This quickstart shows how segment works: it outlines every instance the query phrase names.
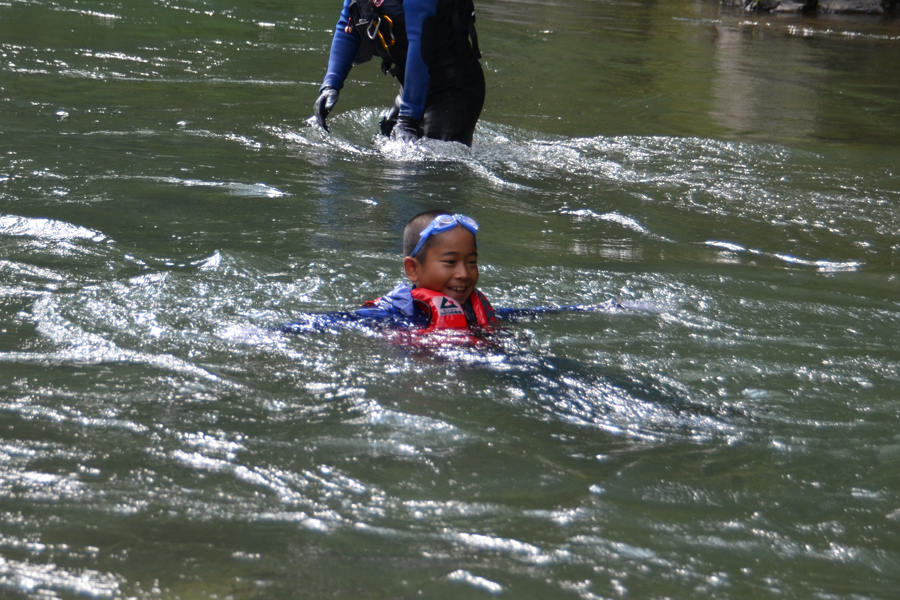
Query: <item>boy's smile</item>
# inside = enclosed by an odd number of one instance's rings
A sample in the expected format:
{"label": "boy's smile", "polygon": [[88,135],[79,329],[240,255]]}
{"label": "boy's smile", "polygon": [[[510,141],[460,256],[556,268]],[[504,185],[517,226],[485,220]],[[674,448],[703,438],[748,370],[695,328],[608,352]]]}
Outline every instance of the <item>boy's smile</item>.
{"label": "boy's smile", "polygon": [[458,225],[452,229],[434,236],[433,243],[427,250],[423,263],[409,256],[404,261],[404,266],[407,276],[416,286],[442,293],[462,304],[467,300],[478,282],[477,249],[475,236],[464,227]]}

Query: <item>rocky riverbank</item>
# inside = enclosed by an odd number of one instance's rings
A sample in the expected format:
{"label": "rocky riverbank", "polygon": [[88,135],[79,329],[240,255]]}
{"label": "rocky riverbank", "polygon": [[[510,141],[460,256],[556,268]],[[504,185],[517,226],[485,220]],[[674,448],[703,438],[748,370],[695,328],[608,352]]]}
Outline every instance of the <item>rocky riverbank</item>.
{"label": "rocky riverbank", "polygon": [[900,0],[722,0],[726,4],[732,4],[751,11],[827,13],[846,14],[871,14],[875,15],[900,13]]}

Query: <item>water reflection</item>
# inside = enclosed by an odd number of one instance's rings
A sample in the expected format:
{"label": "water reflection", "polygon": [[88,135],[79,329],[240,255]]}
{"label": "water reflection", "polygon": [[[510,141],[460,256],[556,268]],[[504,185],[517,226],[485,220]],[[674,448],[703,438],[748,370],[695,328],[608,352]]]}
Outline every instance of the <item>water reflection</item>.
{"label": "water reflection", "polygon": [[[342,596],[469,598],[473,593],[552,598],[724,596],[891,597],[898,554],[893,528],[900,516],[896,479],[898,279],[896,23],[747,15],[707,1],[476,0],[490,75],[488,108],[473,149],[430,142],[411,152],[375,136],[380,101],[397,91],[376,69],[358,72],[365,83],[343,97],[333,136],[305,125],[325,61],[335,9],[315,0],[118,3],[0,2],[0,596],[13,598],[288,599]],[[497,306],[598,303],[615,296],[656,310],[559,315],[507,327],[494,347],[415,353],[368,331],[286,337],[274,329],[304,313],[348,309],[389,290],[400,279],[399,234],[405,217],[432,206],[463,210],[479,219],[483,289]]]}
{"label": "water reflection", "polygon": [[[721,25],[717,30],[715,46],[716,69],[718,74],[712,91],[716,102],[714,115],[717,120],[734,134],[769,139],[783,137],[802,139],[814,132],[819,118],[818,103],[821,72],[817,73],[814,58],[802,44],[770,44],[754,34],[753,28],[733,28]],[[761,76],[758,64],[778,65],[777,70],[770,71],[766,77]]]}
{"label": "water reflection", "polygon": [[[868,140],[889,143],[891,138],[883,130],[888,124],[883,115],[896,111],[896,98],[883,86],[894,87],[882,75],[900,66],[891,42],[900,38],[895,21],[858,17],[783,15],[743,15],[732,9],[723,9],[722,19],[715,24],[715,66],[717,74],[712,90],[716,103],[712,115],[734,135],[800,141],[815,137],[828,140],[848,140],[866,129]],[[835,43],[822,45],[823,38],[831,38]]]}

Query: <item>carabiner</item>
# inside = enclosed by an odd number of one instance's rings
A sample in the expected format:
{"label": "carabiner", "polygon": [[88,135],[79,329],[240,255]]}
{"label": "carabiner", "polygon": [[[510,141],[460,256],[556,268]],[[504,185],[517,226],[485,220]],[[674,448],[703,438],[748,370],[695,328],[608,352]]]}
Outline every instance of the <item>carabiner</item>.
{"label": "carabiner", "polygon": [[385,15],[382,17],[388,22],[389,26],[389,31],[391,39],[391,46],[395,45],[396,39],[393,33],[393,24],[392,20],[389,16]]}
{"label": "carabiner", "polygon": [[374,40],[379,31],[381,20],[380,16],[370,22],[366,32],[370,40]]}

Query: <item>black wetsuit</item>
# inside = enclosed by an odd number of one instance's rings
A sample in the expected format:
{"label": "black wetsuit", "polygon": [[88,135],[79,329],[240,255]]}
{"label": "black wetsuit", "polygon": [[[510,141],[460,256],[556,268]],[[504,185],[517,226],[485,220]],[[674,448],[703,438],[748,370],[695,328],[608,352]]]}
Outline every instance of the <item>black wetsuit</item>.
{"label": "black wetsuit", "polygon": [[[471,144],[475,126],[482,110],[485,93],[485,84],[474,31],[471,0],[383,0],[375,10],[377,15],[387,15],[394,26],[389,29],[382,23],[371,41],[363,39],[354,24],[354,19],[359,19],[359,4],[351,9],[354,3],[364,4],[372,0],[346,0],[333,38],[327,74],[322,87],[342,88],[351,67],[372,57],[372,47],[383,60],[383,68],[399,79],[402,86],[394,106],[386,115],[389,121],[398,117],[410,117],[421,123],[425,137]],[[376,29],[361,28],[364,36]],[[389,47],[383,53],[378,44]],[[366,44],[372,44],[367,55]]]}

